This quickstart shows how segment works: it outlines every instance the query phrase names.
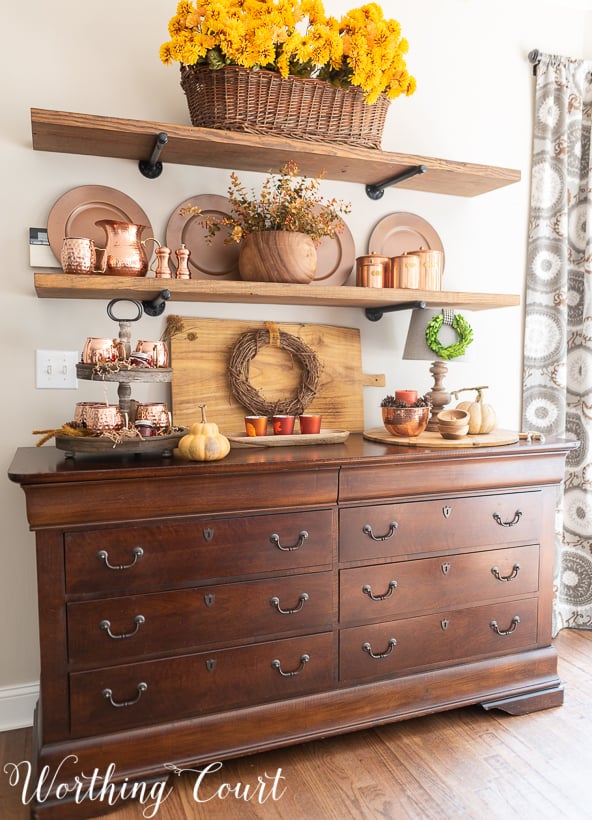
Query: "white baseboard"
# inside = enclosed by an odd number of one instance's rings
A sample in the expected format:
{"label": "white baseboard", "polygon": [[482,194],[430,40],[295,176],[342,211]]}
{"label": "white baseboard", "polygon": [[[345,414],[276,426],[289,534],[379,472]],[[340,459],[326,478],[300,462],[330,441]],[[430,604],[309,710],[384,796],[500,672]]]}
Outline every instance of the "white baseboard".
{"label": "white baseboard", "polygon": [[0,732],[32,726],[35,706],[39,695],[39,686],[38,682],[16,686],[0,688]]}

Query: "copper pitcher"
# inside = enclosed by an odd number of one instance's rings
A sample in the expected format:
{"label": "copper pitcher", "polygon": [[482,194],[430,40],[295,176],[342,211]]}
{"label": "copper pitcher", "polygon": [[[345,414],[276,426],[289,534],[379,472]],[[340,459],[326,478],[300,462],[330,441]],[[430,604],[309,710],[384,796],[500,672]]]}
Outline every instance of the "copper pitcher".
{"label": "copper pitcher", "polygon": [[106,235],[106,243],[103,266],[101,273],[118,276],[145,276],[148,270],[148,260],[144,251],[141,235],[146,226],[139,225],[113,220],[103,219],[94,223],[104,228]]}

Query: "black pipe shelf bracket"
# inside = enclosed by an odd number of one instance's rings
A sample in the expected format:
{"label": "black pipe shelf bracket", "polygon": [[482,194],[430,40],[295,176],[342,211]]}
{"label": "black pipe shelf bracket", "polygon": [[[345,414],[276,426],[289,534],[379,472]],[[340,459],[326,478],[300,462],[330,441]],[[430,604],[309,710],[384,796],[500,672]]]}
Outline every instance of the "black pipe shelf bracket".
{"label": "black pipe shelf bracket", "polygon": [[380,320],[385,313],[397,312],[405,310],[424,309],[427,307],[427,303],[422,300],[417,300],[403,303],[393,304],[377,307],[369,307],[365,309],[365,315],[368,320],[375,322]]}
{"label": "black pipe shelf bracket", "polygon": [[418,165],[412,167],[405,171],[391,178],[375,184],[366,184],[365,189],[366,193],[369,198],[376,201],[383,197],[385,188],[398,184],[417,175],[425,173],[427,169],[425,165]]}
{"label": "black pipe shelf bracket", "polygon": [[169,289],[164,289],[151,300],[143,300],[142,304],[145,314],[152,317],[159,317],[164,311],[166,306],[166,302],[171,296]]}
{"label": "black pipe shelf bracket", "polygon": [[156,137],[154,147],[151,155],[148,160],[140,160],[138,164],[140,172],[147,178],[154,179],[159,177],[163,169],[163,165],[159,158],[164,148],[168,142],[168,135],[164,132],[160,132]]}

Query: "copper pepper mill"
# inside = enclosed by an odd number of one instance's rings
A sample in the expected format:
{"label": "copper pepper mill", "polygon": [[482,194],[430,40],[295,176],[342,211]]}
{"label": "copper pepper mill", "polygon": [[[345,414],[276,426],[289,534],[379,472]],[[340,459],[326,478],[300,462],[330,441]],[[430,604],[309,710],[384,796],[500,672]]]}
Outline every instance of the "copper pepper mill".
{"label": "copper pepper mill", "polygon": [[176,275],[178,279],[190,279],[190,272],[188,268],[188,260],[190,255],[190,251],[183,243],[175,252],[178,262]]}
{"label": "copper pepper mill", "polygon": [[170,248],[163,246],[157,246],[154,251],[157,261],[157,266],[155,270],[155,278],[172,278],[172,274],[169,265],[169,260],[171,252]]}

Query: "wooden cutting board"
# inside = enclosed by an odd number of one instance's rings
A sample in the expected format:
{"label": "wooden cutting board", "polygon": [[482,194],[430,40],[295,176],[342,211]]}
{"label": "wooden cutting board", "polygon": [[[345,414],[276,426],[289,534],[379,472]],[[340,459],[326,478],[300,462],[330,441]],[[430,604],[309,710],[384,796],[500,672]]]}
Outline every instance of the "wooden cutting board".
{"label": "wooden cutting board", "polygon": [[[200,420],[199,404],[206,404],[208,420],[215,422],[223,433],[236,433],[244,428],[244,416],[248,413],[236,400],[229,385],[228,364],[231,353],[239,338],[245,332],[265,328],[265,323],[234,320],[203,319],[182,317],[185,330],[171,340],[172,378],[172,407],[174,423],[184,427]],[[312,349],[318,357],[321,371],[317,393],[312,403],[306,408],[308,412],[322,413],[322,427],[359,432],[364,430],[363,401],[363,387],[368,386],[385,387],[385,375],[363,375],[360,336],[359,329],[327,325],[299,324],[279,322],[276,328],[296,337]],[[292,399],[296,394],[301,381],[302,370],[299,362],[285,349],[264,345],[250,362],[249,383],[269,402]],[[379,403],[383,393],[376,397]]]}

